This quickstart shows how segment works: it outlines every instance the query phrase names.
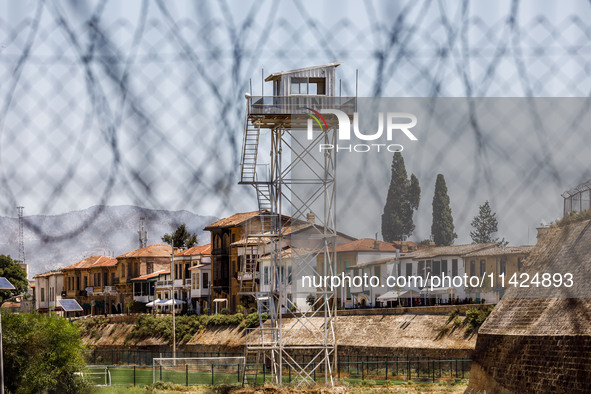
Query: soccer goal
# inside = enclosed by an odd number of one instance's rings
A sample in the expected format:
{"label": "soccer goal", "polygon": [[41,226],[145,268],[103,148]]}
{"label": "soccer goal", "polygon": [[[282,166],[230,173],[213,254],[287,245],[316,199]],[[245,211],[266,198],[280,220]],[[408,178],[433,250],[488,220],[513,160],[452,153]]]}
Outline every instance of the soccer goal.
{"label": "soccer goal", "polygon": [[152,371],[153,377],[153,383],[160,381],[186,385],[211,384],[211,385],[222,384],[242,384],[242,375],[245,368],[245,357],[241,356],[235,357],[213,357],[191,358],[154,358]]}
{"label": "soccer goal", "polygon": [[87,366],[85,370],[82,373],[83,378],[87,381],[96,386],[111,386],[111,375],[108,366]]}

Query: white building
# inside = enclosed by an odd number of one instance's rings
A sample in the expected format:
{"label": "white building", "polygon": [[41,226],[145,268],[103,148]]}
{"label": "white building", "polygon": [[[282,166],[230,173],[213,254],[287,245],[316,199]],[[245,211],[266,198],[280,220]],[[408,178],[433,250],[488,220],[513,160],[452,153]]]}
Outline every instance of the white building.
{"label": "white building", "polygon": [[190,275],[190,283],[189,281],[190,293],[189,300],[190,304],[189,308],[199,314],[206,310],[211,310],[210,290],[211,288],[211,244],[197,246],[186,250],[180,253],[184,259],[189,259],[190,263],[189,271]]}
{"label": "white building", "polygon": [[35,302],[35,309],[40,312],[61,311],[61,307],[57,301],[62,299],[62,296],[65,291],[64,284],[64,274],[60,271],[53,271],[34,276],[36,297]]}
{"label": "white building", "polygon": [[[430,277],[445,275],[451,277],[463,276],[467,273],[466,262],[466,255],[473,252],[481,250],[495,247],[496,243],[487,243],[485,244],[474,244],[430,247],[419,249],[401,256],[399,260],[391,262],[389,271],[395,276],[403,276],[409,281],[412,276],[416,277],[420,277],[426,280],[428,275]],[[426,286],[417,286],[413,283],[404,287],[418,287],[421,291],[420,299],[422,304],[433,304],[437,302],[449,302],[450,298],[462,300],[468,296],[466,289],[462,286],[442,286],[450,289],[433,292],[428,291]],[[389,290],[401,290],[394,288],[389,288]]]}

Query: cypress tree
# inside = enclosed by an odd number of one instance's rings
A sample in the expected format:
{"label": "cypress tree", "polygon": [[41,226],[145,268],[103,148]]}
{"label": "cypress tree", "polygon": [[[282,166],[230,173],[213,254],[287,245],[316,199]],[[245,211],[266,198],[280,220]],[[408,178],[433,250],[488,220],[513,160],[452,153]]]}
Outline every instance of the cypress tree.
{"label": "cypress tree", "polygon": [[411,174],[409,190],[409,200],[411,207],[413,210],[417,210],[419,206],[420,200],[420,195],[421,191],[418,179],[417,178],[414,174]]}
{"label": "cypress tree", "polygon": [[454,227],[452,213],[450,206],[450,199],[448,194],[445,180],[443,174],[437,174],[435,189],[432,206],[433,208],[433,220],[431,230],[434,243],[438,246],[447,246],[452,245],[455,238],[457,238],[457,235],[454,231]]}
{"label": "cypress tree", "polygon": [[408,178],[403,158],[400,152],[395,152],[393,158],[391,172],[391,180],[382,217],[382,236],[385,242],[400,241],[403,236],[411,234],[414,229],[413,216],[413,212],[418,206],[420,199],[420,189],[417,178],[413,174],[410,182]]}

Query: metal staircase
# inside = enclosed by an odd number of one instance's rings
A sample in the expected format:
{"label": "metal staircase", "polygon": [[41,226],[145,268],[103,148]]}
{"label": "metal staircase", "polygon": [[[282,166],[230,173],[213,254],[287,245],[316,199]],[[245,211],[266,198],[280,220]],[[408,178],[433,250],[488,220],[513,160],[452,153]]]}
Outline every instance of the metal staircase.
{"label": "metal staircase", "polygon": [[253,184],[256,179],[256,174],[258,151],[260,132],[260,124],[256,125],[249,121],[248,114],[245,120],[245,127],[241,165],[241,176],[239,184]]}

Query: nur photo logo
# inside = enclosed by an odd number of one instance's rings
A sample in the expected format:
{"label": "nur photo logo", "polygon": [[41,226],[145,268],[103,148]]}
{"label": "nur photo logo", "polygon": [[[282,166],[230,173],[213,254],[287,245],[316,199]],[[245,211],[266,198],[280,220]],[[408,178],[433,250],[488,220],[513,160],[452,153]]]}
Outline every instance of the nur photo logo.
{"label": "nur photo logo", "polygon": [[[352,121],[347,113],[341,110],[333,109],[321,109],[318,111],[307,107],[306,110],[311,111],[306,113],[310,118],[307,123],[307,140],[313,140],[314,126],[316,122],[321,132],[330,130],[324,115],[328,114],[336,116],[338,123],[337,137],[338,141],[350,141],[354,138],[363,141],[378,141],[384,139],[384,128],[385,130],[385,140],[389,142],[393,140],[396,134],[400,132],[411,141],[419,141],[410,129],[417,125],[417,117],[411,113],[393,112],[377,112],[378,124],[378,129],[374,132],[361,132],[359,124],[359,116],[358,112],[354,112]],[[319,144],[319,151],[330,150],[354,152],[365,152],[386,150],[390,152],[400,152],[404,149],[401,144],[377,143],[364,143],[354,144],[351,143],[347,144]],[[353,137],[350,130],[353,129]]]}

